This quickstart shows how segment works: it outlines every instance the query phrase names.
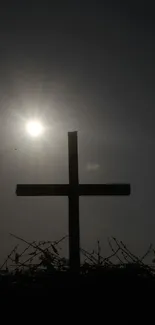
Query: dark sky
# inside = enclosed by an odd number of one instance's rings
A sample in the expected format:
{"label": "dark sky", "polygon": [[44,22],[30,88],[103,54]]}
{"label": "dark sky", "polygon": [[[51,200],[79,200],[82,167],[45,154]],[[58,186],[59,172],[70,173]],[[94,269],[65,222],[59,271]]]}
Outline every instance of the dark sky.
{"label": "dark sky", "polygon": [[[1,175],[0,190],[0,258],[1,260],[13,245],[13,240],[9,236],[10,231],[27,239],[57,239],[67,233],[67,198],[20,198],[15,196],[16,183],[68,183],[67,131],[79,130],[79,165],[81,183],[130,182],[132,187],[132,194],[130,198],[80,198],[81,245],[89,249],[96,245],[96,240],[100,238],[104,254],[107,248],[107,237],[113,235],[123,240],[137,252],[141,253],[150,242],[155,242],[155,209],[154,202],[155,156],[154,152],[155,138],[155,100],[154,95],[155,53],[153,5],[143,0],[140,5],[126,1],[124,5],[116,1],[58,1],[52,5],[46,1],[22,1],[7,2],[0,11],[0,169]],[[26,135],[25,122],[35,116],[42,121],[46,129],[43,137],[34,140]]]}

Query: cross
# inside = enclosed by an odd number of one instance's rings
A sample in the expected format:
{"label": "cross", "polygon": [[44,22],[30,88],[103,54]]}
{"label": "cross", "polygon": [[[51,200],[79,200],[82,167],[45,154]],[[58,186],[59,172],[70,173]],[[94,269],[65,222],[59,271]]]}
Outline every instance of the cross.
{"label": "cross", "polygon": [[79,218],[79,196],[102,196],[100,195],[108,196],[117,196],[124,195],[122,196],[130,195],[130,184],[103,184],[96,185],[88,184],[79,184],[78,169],[78,145],[77,132],[68,132],[69,166],[69,184],[59,185],[60,184],[54,185],[43,185],[45,184],[37,185],[17,185],[16,192],[17,196],[68,196],[69,202],[69,253],[70,269],[74,272],[79,272],[80,266],[80,241]]}

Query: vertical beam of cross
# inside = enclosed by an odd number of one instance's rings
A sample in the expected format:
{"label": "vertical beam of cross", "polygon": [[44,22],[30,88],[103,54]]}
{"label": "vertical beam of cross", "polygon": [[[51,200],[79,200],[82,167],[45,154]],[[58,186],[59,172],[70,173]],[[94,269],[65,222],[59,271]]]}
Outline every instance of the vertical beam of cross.
{"label": "vertical beam of cross", "polygon": [[79,219],[79,186],[78,165],[78,147],[77,132],[69,132],[68,135],[69,160],[69,186],[70,184],[69,193],[69,247],[70,265],[70,269],[75,272],[75,271],[79,270],[80,266],[80,249],[79,251],[80,244],[80,240]]}

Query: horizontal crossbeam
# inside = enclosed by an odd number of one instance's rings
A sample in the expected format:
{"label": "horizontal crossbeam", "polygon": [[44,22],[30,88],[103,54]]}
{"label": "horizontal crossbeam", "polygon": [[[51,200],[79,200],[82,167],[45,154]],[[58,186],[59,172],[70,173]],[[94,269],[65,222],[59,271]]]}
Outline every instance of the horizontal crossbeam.
{"label": "horizontal crossbeam", "polygon": [[74,191],[80,196],[103,196],[101,195],[108,196],[119,196],[119,195],[123,196],[130,195],[130,185],[128,184],[100,184],[98,185],[94,184],[80,185],[79,184],[77,188],[66,184],[67,185],[58,185],[60,184],[52,185],[47,185],[41,184],[31,185],[25,184],[27,185],[17,185],[16,192],[17,196],[67,196],[71,195]]}
{"label": "horizontal crossbeam", "polygon": [[98,184],[100,185],[94,184],[89,184],[87,185],[80,185],[80,195],[83,196],[119,196],[119,195],[123,196],[130,195],[130,185],[128,184]]}
{"label": "horizontal crossbeam", "polygon": [[17,197],[18,196],[68,196],[68,193],[69,185],[60,185],[58,184],[54,185],[46,184],[48,185],[40,184],[35,185],[37,184],[32,185],[27,184],[25,185],[17,185],[16,190]]}

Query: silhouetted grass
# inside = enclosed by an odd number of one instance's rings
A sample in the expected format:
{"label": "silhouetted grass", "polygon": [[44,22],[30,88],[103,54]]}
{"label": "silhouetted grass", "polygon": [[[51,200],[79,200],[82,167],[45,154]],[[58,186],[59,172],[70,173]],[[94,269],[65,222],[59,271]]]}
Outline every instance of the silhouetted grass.
{"label": "silhouetted grass", "polygon": [[69,287],[90,287],[101,288],[101,287],[110,289],[119,288],[129,289],[134,288],[140,289],[140,287],[153,289],[155,284],[155,273],[154,264],[149,265],[145,263],[145,259],[151,254],[154,254],[154,250],[151,244],[142,257],[138,257],[130,251],[124,243],[114,238],[109,239],[108,241],[111,252],[110,256],[104,257],[101,254],[101,250],[99,240],[97,243],[97,251],[89,252],[81,248],[82,260],[81,266],[79,274],[73,274],[69,268],[69,262],[66,258],[61,256],[61,246],[60,246],[67,237],[66,236],[57,241],[51,241],[29,242],[12,234],[19,242],[23,242],[25,246],[21,251],[19,243],[18,243],[7,257],[0,269],[0,288],[7,290],[29,290],[38,289],[43,290],[58,287],[66,288]]}

